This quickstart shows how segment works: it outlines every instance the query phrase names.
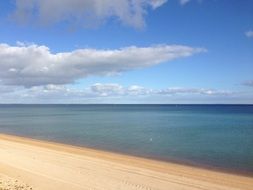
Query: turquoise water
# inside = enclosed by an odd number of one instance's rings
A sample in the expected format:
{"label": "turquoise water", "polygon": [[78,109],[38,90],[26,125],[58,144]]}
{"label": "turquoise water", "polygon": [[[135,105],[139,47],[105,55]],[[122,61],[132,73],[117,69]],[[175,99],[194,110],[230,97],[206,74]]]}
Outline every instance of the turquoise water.
{"label": "turquoise water", "polygon": [[253,105],[0,105],[0,132],[3,133],[23,136],[94,148],[151,158],[207,167],[224,170],[243,173],[253,174]]}

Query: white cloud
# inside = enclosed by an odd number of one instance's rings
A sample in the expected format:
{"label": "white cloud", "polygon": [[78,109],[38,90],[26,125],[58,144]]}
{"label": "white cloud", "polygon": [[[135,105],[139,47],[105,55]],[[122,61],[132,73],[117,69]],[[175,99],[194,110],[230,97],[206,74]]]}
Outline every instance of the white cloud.
{"label": "white cloud", "polygon": [[42,86],[35,86],[30,88],[26,88],[18,86],[8,86],[0,85],[0,103],[62,103],[66,104],[77,103],[77,104],[84,103],[114,103],[112,104],[121,103],[143,103],[147,104],[152,103],[173,103],[171,104],[180,103],[248,103],[252,103],[252,93],[248,92],[235,92],[223,90],[204,88],[195,88],[175,87],[156,89],[154,89],[137,85],[124,86],[116,83],[96,83],[89,86],[80,87],[80,85],[76,86],[72,85],[55,85],[51,84]]}
{"label": "white cloud", "polygon": [[245,31],[245,35],[250,38],[252,38],[253,36],[253,31],[251,30],[246,32]]}
{"label": "white cloud", "polygon": [[[128,87],[123,87],[122,85],[116,84],[106,84],[96,83],[89,88],[93,95],[94,94],[96,96],[134,96],[149,95],[156,94],[156,93],[154,90],[145,88],[141,86],[137,85],[132,85]],[[153,93],[154,91],[155,93]]]}
{"label": "white cloud", "polygon": [[90,87],[88,92],[86,88],[86,92],[93,93],[99,96],[143,96],[164,95],[176,95],[189,94],[208,95],[212,96],[213,95],[228,95],[232,93],[228,91],[210,89],[200,88],[169,88],[156,90],[156,89],[147,88],[137,85],[133,85],[126,87],[123,86],[119,84],[106,84],[96,83]]}
{"label": "white cloud", "polygon": [[119,84],[113,83],[105,84],[97,83],[82,89],[64,85],[55,85],[51,84],[42,86],[36,86],[29,88],[24,88],[12,86],[0,86],[1,95],[6,94],[6,96],[24,99],[28,98],[34,98],[39,101],[39,100],[44,99],[62,100],[70,98],[71,99],[93,98],[128,97],[132,97],[155,96],[177,96],[186,95],[215,96],[227,96],[233,94],[228,91],[210,89],[198,88],[177,88],[155,89],[147,88],[137,85],[133,85],[125,87]]}
{"label": "white cloud", "polygon": [[117,84],[103,84],[97,83],[93,85],[90,88],[90,90],[95,94],[93,95],[102,96],[119,95],[123,95],[124,93],[124,89],[121,85]]}
{"label": "white cloud", "polygon": [[119,49],[108,49],[104,50],[90,49],[79,49],[69,52],[51,53],[49,48],[45,46],[39,46],[34,44],[21,46],[11,46],[7,44],[0,44],[0,84],[7,85],[14,85],[27,87],[52,84],[69,84],[75,82],[76,80],[90,76],[105,76],[119,73],[130,70],[148,67],[173,60],[178,58],[190,56],[196,53],[203,52],[206,50],[202,48],[194,48],[186,46],[174,45],[161,45],[146,47],[138,47],[132,46]]}
{"label": "white cloud", "polygon": [[106,84],[96,83],[90,87],[90,91],[96,95],[99,96],[134,96],[153,95],[170,95],[174,94],[191,93],[195,93],[192,91],[187,90],[189,89],[177,89],[175,88],[171,89],[167,89],[155,90],[147,88],[137,85],[132,85],[128,87],[123,87],[122,85],[116,84]]}
{"label": "white cloud", "polygon": [[163,5],[168,0],[52,0],[16,0],[16,9],[14,14],[15,18],[22,22],[25,22],[33,20],[34,21],[46,24],[55,23],[63,21],[86,27],[94,23],[98,23],[105,20],[109,18],[115,18],[121,22],[128,25],[139,28],[145,25],[144,17],[149,7],[155,9]]}
{"label": "white cloud", "polygon": [[132,96],[137,95],[150,95],[155,91],[152,89],[148,89],[138,85],[131,85],[133,86],[129,86],[126,90],[126,94],[129,95],[134,95]]}
{"label": "white cloud", "polygon": [[[192,0],[178,0],[181,6],[182,4],[182,6],[187,4],[189,4],[187,3],[192,2]],[[197,3],[201,4],[203,0],[196,0],[197,2]]]}
{"label": "white cloud", "polygon": [[183,5],[184,5],[190,2],[190,0],[179,0],[180,4]]}
{"label": "white cloud", "polygon": [[155,9],[161,6],[167,2],[167,0],[151,0],[150,2],[151,6]]}
{"label": "white cloud", "polygon": [[167,89],[163,89],[158,91],[158,94],[166,95],[181,94],[192,94],[209,95],[227,95],[232,94],[228,91],[214,90],[210,89],[198,88],[169,88]]}

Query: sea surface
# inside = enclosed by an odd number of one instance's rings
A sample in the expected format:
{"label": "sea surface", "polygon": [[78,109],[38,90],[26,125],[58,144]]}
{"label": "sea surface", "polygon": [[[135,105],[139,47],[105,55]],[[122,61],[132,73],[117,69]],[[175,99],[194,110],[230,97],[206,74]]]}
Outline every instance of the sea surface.
{"label": "sea surface", "polygon": [[0,105],[0,133],[10,134],[63,143],[99,149],[166,161],[170,161],[228,171],[253,175],[253,105]]}

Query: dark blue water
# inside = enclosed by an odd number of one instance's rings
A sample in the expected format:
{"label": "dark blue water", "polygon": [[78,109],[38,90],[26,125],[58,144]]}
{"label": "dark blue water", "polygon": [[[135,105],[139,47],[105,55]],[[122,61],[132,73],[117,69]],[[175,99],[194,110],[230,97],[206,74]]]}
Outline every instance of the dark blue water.
{"label": "dark blue water", "polygon": [[184,163],[243,173],[253,174],[253,105],[0,105],[0,132],[5,133],[76,145],[140,156],[157,159]]}

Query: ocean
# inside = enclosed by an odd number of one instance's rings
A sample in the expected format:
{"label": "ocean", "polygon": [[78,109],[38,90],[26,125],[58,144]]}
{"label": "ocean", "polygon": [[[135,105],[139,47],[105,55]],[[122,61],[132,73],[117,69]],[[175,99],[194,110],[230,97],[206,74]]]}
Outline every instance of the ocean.
{"label": "ocean", "polygon": [[87,147],[142,157],[192,165],[233,172],[253,175],[253,105],[0,105],[0,133],[16,135],[37,139]]}

